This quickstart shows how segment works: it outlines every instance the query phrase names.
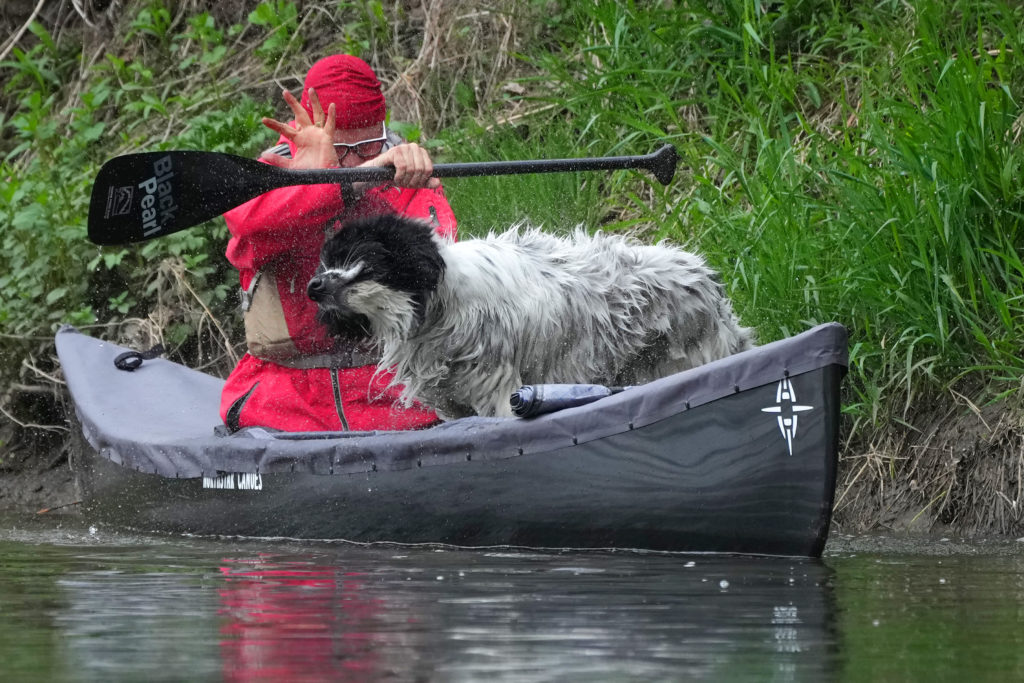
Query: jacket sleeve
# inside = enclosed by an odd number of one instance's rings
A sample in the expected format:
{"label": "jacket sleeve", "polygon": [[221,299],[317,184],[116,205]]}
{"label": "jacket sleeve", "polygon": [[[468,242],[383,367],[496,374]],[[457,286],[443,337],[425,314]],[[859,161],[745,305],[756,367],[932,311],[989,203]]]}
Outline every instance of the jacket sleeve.
{"label": "jacket sleeve", "polygon": [[400,190],[391,186],[390,190],[385,190],[385,196],[391,205],[392,210],[399,214],[426,221],[432,224],[439,235],[455,242],[457,233],[457,224],[454,213],[448,202],[443,187],[439,187],[435,189],[412,189]]}
{"label": "jacket sleeve", "polygon": [[[258,271],[268,264],[291,252],[304,252],[309,250],[311,244],[322,242],[323,230],[329,220],[339,215],[345,207],[339,184],[301,185],[273,190],[257,197],[225,213],[224,217],[231,235],[226,255],[229,261],[243,273],[243,281],[247,279],[244,273]],[[281,135],[277,146],[288,145],[288,156],[295,155],[294,145]]]}
{"label": "jacket sleeve", "polygon": [[308,249],[310,243],[322,240],[323,230],[328,221],[343,211],[344,205],[339,185],[291,186],[273,190],[231,210],[224,215],[232,237],[227,258],[237,267],[259,270],[282,255],[293,251]]}

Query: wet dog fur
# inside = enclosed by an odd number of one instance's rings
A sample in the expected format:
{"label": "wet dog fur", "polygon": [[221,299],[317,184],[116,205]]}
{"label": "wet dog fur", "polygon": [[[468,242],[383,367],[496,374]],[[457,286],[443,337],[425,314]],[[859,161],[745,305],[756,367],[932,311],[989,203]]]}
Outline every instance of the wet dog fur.
{"label": "wet dog fur", "polygon": [[511,416],[510,394],[526,383],[591,383],[634,386],[750,348],[754,343],[752,331],[740,325],[716,275],[699,256],[665,244],[646,245],[625,236],[600,233],[590,235],[581,229],[563,237],[520,224],[501,234],[455,242],[437,236],[430,224],[396,215],[383,215],[349,222],[323,245],[320,270],[308,285],[308,294],[319,306],[318,318],[333,335],[354,339],[372,338],[382,349],[381,368],[391,368],[406,405],[415,400],[434,408],[444,420],[470,415]]}

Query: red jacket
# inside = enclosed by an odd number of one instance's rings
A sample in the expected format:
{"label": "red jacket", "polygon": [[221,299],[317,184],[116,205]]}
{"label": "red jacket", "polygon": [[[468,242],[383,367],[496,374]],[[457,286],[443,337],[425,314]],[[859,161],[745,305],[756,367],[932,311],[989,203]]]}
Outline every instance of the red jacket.
{"label": "red jacket", "polygon": [[[328,351],[333,344],[315,317],[317,305],[306,297],[306,286],[318,266],[320,250],[325,238],[354,217],[391,211],[434,222],[440,235],[456,237],[456,221],[442,189],[407,189],[386,185],[371,189],[351,207],[345,207],[339,185],[294,186],[271,191],[224,214],[231,236],[225,256],[239,270],[241,286],[247,291],[257,272],[270,268],[277,274],[277,286],[289,334],[299,351],[310,355]],[[438,420],[434,412],[418,406],[404,409],[396,405],[398,390],[383,390],[390,376],[383,373],[370,385],[376,366],[332,370],[326,368],[296,369],[246,354],[228,377],[221,399],[221,416],[229,427],[263,426],[290,431],[412,429],[430,424]],[[334,395],[340,396],[340,415]]]}

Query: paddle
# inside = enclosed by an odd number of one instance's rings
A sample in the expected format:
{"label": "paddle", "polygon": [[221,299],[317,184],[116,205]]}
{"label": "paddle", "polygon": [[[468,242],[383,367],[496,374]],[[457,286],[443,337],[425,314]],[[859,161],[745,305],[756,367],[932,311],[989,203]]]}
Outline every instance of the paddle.
{"label": "paddle", "polygon": [[[227,154],[197,151],[167,151],[130,154],[113,158],[103,165],[93,185],[88,220],[88,236],[95,244],[108,245],[136,242],[171,234],[207,221],[265,192],[286,186],[381,181],[393,178],[394,167],[370,167],[303,170],[286,170],[250,159]],[[622,169],[642,169],[651,172],[661,184],[669,184],[674,174],[679,155],[673,146],[667,145],[648,155],[566,159],[438,164],[434,166],[434,176],[439,178]]]}

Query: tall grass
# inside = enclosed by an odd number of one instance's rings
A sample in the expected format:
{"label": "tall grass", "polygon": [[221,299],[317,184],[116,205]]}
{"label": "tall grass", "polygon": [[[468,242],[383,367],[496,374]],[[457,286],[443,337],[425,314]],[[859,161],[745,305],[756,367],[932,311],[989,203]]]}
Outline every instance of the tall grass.
{"label": "tall grass", "polygon": [[[634,172],[449,180],[447,190],[467,235],[525,219],[559,229],[579,223],[674,240],[704,253],[723,274],[742,317],[766,342],[833,319],[850,328],[853,369],[845,404],[860,437],[914,420],[914,408],[966,386],[976,401],[992,400],[1020,386],[1024,290],[1021,167],[1024,8],[1005,0],[848,3],[842,0],[716,1],[683,2],[498,0],[487,6],[430,4],[422,24],[412,3],[274,1],[234,24],[215,19],[197,0],[174,6],[153,0],[128,6],[125,48],[94,58],[83,47],[52,40],[40,25],[34,47],[15,50],[4,68],[3,185],[0,321],[6,333],[46,335],[57,321],[81,322],[144,314],[153,301],[143,286],[150,263],[173,255],[187,260],[200,294],[228,315],[230,274],[222,269],[223,227],[218,224],[139,248],[98,250],[84,243],[85,198],[98,162],[118,151],[176,146],[251,154],[268,138],[255,121],[269,110],[284,115],[275,93],[282,84],[294,89],[310,58],[334,50],[356,51],[376,66],[390,86],[393,122],[447,161],[644,153],[672,141],[683,156],[676,180],[665,189]],[[18,358],[0,358],[9,376]],[[96,270],[119,277],[81,277]]]}
{"label": "tall grass", "polygon": [[940,2],[855,4],[823,1],[765,3],[688,3],[681,8],[598,0],[566,6],[552,44],[523,56],[538,70],[531,89],[537,101],[556,105],[530,122],[532,135],[569,130],[574,149],[605,153],[651,149],[660,140],[673,140],[681,150],[685,169],[668,193],[651,192],[641,204],[625,185],[609,180],[606,208],[650,228],[652,237],[670,237],[702,249],[726,275],[744,320],[757,326],[764,341],[784,336],[821,321],[838,320],[851,328],[854,376],[848,406],[860,419],[879,426],[908,415],[918,399],[933,398],[957,382],[988,386],[988,398],[1019,384],[1024,366],[1019,355],[1022,319],[1020,121],[1024,63],[1020,46],[1024,17],[1018,5],[999,2]]}

